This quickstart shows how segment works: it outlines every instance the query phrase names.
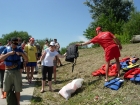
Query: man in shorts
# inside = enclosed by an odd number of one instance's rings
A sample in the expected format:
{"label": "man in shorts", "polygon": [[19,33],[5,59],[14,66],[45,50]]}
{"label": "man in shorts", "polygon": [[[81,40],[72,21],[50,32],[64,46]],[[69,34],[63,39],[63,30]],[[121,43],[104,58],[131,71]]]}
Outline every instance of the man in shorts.
{"label": "man in shorts", "polygon": [[22,48],[21,50],[18,46],[17,48],[18,43],[18,39],[16,38],[12,38],[11,41],[11,45],[5,48],[0,57],[0,60],[4,60],[5,67],[5,71],[3,83],[3,90],[4,92],[8,92],[10,89],[12,85],[14,85],[17,101],[17,105],[20,105],[20,93],[22,90],[22,80],[20,70],[20,56],[22,56],[23,57],[25,62],[29,61],[28,60],[27,57],[22,50]]}
{"label": "man in shorts", "polygon": [[89,41],[84,43],[79,44],[75,44],[79,46],[86,45],[91,43],[95,44],[96,43],[100,44],[103,48],[105,52],[106,69],[106,76],[105,81],[108,81],[108,73],[109,69],[110,61],[115,58],[117,66],[118,74],[118,78],[120,75],[120,64],[119,60],[120,54],[120,50],[118,49],[122,49],[122,47],[118,39],[110,32],[106,31],[107,32],[102,32],[102,28],[101,27],[97,27],[96,30],[97,36],[96,36]]}

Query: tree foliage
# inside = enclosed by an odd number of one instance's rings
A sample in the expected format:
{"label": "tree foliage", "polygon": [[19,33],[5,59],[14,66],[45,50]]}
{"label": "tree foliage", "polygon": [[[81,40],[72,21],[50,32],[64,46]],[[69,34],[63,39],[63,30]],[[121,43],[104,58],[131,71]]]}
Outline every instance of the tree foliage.
{"label": "tree foliage", "polygon": [[132,37],[133,35],[137,35],[140,34],[140,12],[133,12],[130,17],[129,23],[128,21],[127,23],[123,25],[123,30],[124,32]]}
{"label": "tree foliage", "polygon": [[32,36],[30,35],[26,32],[20,31],[15,31],[13,32],[12,32],[8,34],[3,34],[1,39],[0,37],[0,41],[3,45],[7,43],[7,40],[11,39],[13,37],[20,37],[21,39],[26,41],[26,42],[30,39],[28,38]]}
{"label": "tree foliage", "polygon": [[94,19],[93,23],[92,21],[89,27],[85,30],[83,35],[88,39],[90,39],[97,35],[96,34],[95,30],[97,26],[101,26],[103,29],[103,31],[110,31],[115,34],[122,34],[123,32],[123,27],[122,29],[123,24],[124,24],[130,20],[130,15],[133,10],[134,12],[134,8],[133,3],[128,0],[88,0],[83,4],[86,4],[89,8],[90,6],[90,12],[92,16],[92,19]]}
{"label": "tree foliage", "polygon": [[121,20],[128,21],[129,19],[130,14],[133,9],[134,11],[133,3],[131,1],[127,0],[88,0],[83,4],[85,4],[89,7],[91,8],[90,12],[92,15],[92,19],[97,20],[100,15],[104,14],[106,16],[111,19],[109,16],[111,10],[113,12],[114,16],[115,17],[117,22],[121,19]]}

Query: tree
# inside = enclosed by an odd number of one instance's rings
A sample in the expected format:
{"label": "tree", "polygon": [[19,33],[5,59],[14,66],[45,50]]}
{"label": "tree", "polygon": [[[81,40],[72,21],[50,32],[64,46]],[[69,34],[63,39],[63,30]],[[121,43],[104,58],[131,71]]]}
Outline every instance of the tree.
{"label": "tree", "polygon": [[30,35],[26,32],[20,31],[15,31],[13,32],[12,32],[8,34],[3,34],[1,39],[0,37],[0,41],[3,43],[1,44],[7,44],[7,40],[11,39],[13,37],[19,37],[23,40],[28,41],[30,39],[28,38],[32,36]]}
{"label": "tree", "polygon": [[133,35],[137,35],[140,34],[140,12],[133,12],[130,17],[129,23],[128,21],[127,23],[123,25],[123,31],[130,36],[130,39]]}
{"label": "tree", "polygon": [[110,31],[115,34],[119,34],[123,33],[122,26],[122,25],[130,19],[130,13],[134,10],[133,3],[128,0],[127,1],[121,0],[88,0],[83,4],[85,4],[89,7],[91,8],[90,12],[92,16],[92,20],[93,18],[94,20],[86,30],[83,35],[87,38],[90,39],[94,37],[95,36],[96,36],[95,28],[98,26],[100,26],[104,29],[102,30],[106,30]]}
{"label": "tree", "polygon": [[[101,16],[100,15],[104,14],[105,16],[109,16],[111,10],[113,12],[114,16],[115,18],[116,16],[116,21],[118,22],[121,18],[121,20],[128,21],[129,19],[129,18],[131,11],[135,10],[134,9],[133,2],[129,0],[88,0],[83,4],[85,4],[89,7],[91,8],[90,12],[92,15],[92,19],[97,20],[99,19],[97,18]],[[109,19],[111,19],[110,17]]]}

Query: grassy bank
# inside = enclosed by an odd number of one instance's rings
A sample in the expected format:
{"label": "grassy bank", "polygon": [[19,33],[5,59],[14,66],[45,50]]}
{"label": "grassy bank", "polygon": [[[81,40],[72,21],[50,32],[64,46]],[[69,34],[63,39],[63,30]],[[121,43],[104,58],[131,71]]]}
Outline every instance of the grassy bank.
{"label": "grassy bank", "polygon": [[[114,91],[110,89],[106,88],[104,88],[104,77],[94,77],[90,74],[94,71],[98,69],[105,63],[104,60],[104,53],[102,48],[94,48],[90,49],[83,49],[79,50],[79,56],[77,60],[74,70],[73,74],[71,70],[72,68],[72,64],[67,62],[66,63],[64,59],[61,59],[64,65],[65,66],[59,67],[57,69],[57,83],[53,83],[53,88],[54,92],[50,92],[48,91],[48,87],[46,84],[46,92],[42,93],[40,93],[41,87],[41,79],[37,80],[32,100],[32,105],[139,105],[140,94],[140,86],[130,82],[131,81],[124,81],[124,83],[121,88],[117,91]],[[62,87],[76,78],[83,78],[84,82],[81,88],[76,91],[68,101],[66,101],[63,97],[58,94],[58,92]],[[126,57],[131,57],[133,56],[140,57],[140,43],[136,44],[131,44],[123,45],[123,48],[121,52],[121,58],[119,59]],[[123,72],[121,69],[121,78],[123,78]],[[37,78],[41,78],[41,74],[39,73]],[[140,61],[137,62],[139,65]]]}

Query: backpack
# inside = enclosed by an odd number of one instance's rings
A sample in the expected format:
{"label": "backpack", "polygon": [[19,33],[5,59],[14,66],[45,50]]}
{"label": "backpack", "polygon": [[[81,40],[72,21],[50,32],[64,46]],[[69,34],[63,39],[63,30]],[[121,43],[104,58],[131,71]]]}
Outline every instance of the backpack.
{"label": "backpack", "polygon": [[17,102],[16,93],[15,95],[14,89],[14,85],[11,85],[10,89],[7,93],[6,99],[7,101],[7,105],[18,105]]}
{"label": "backpack", "polygon": [[74,44],[73,44],[68,46],[66,51],[67,55],[66,56],[65,61],[73,63],[72,68],[72,73],[73,71],[75,63],[76,65],[76,60],[79,55],[78,48],[79,47]]}

